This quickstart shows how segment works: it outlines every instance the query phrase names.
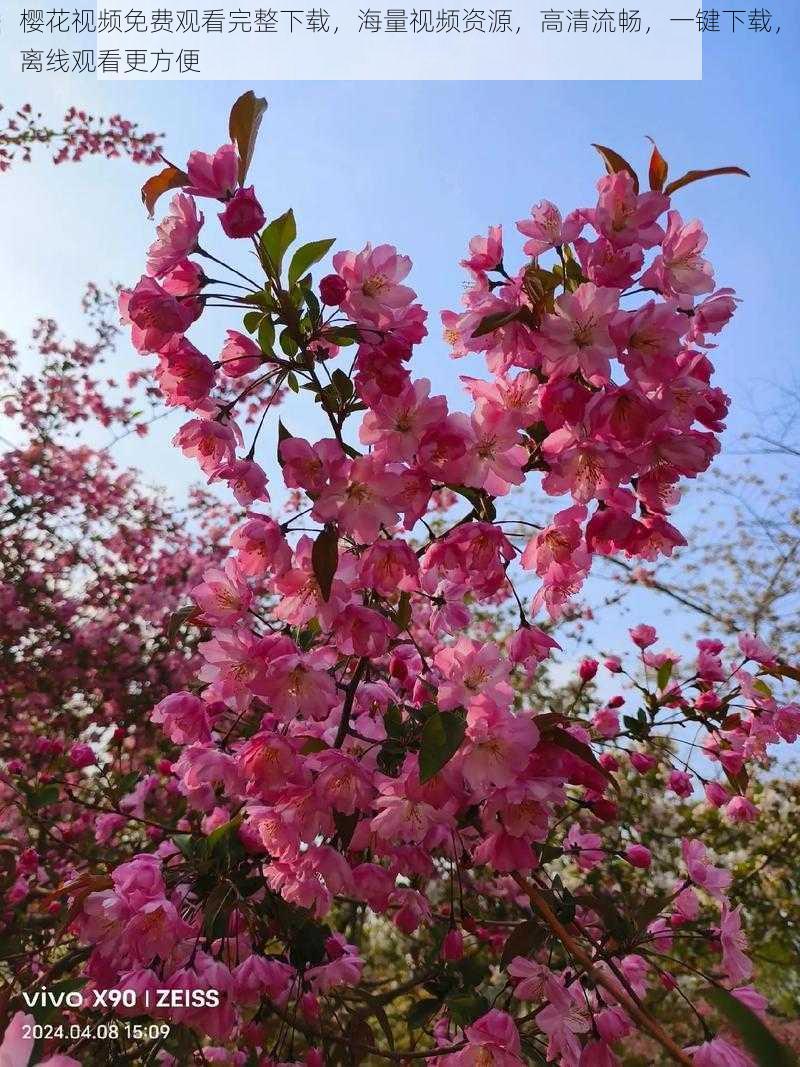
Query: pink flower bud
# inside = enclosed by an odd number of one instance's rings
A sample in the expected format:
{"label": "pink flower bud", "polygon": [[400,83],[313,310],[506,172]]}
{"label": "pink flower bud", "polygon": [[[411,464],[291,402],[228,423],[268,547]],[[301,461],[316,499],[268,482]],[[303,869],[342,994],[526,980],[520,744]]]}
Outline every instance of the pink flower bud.
{"label": "pink flower bud", "polygon": [[347,294],[347,285],[343,278],[336,274],[329,274],[321,279],[319,286],[320,296],[322,300],[323,304],[330,306],[339,306],[344,300]]}
{"label": "pink flower bud", "polygon": [[459,928],[454,928],[449,930],[443,941],[441,953],[442,957],[445,961],[457,961],[462,959],[464,953],[463,936]]}
{"label": "pink flower bud", "polygon": [[716,692],[711,689],[698,695],[694,703],[695,708],[700,711],[712,712],[717,710],[721,705],[721,701]]}
{"label": "pink flower bud", "polygon": [[220,355],[221,372],[229,378],[237,378],[250,373],[258,368],[264,358],[259,346],[249,338],[235,330],[227,330],[227,338]]}
{"label": "pink flower bud", "polygon": [[630,760],[631,764],[638,772],[643,774],[647,773],[658,764],[655,758],[644,753],[639,752],[631,753]]}
{"label": "pink flower bud", "polygon": [[302,1014],[305,1019],[312,1022],[318,1019],[320,1015],[319,999],[313,993],[305,993],[300,1000],[300,1009]]}
{"label": "pink flower bud", "polygon": [[681,797],[689,797],[693,791],[692,780],[689,774],[683,771],[674,770],[670,772],[667,780],[668,788],[677,795]]}
{"label": "pink flower bud", "polygon": [[516,663],[525,663],[530,661],[541,662],[547,658],[553,648],[560,648],[556,641],[538,627],[525,625],[517,629],[510,639],[508,648],[510,659]]}
{"label": "pink flower bud", "polygon": [[707,799],[711,805],[718,808],[723,806],[730,798],[729,794],[722,786],[715,782],[710,782],[705,785],[704,789]]}
{"label": "pink flower bud", "polygon": [[737,795],[730,799],[725,808],[726,814],[734,823],[755,821],[758,815],[758,810],[754,804],[746,797]]}
{"label": "pink flower bud", "polygon": [[218,215],[223,229],[227,236],[233,238],[247,238],[255,235],[264,225],[266,221],[266,217],[260,204],[255,195],[253,186],[245,188],[238,189],[226,205],[225,210]]}
{"label": "pink flower bud", "polygon": [[586,658],[581,663],[579,669],[579,676],[583,682],[587,682],[594,678],[597,673],[598,667],[599,666],[598,661],[590,658]]}
{"label": "pink flower bud", "polygon": [[594,816],[604,823],[610,823],[615,822],[618,816],[618,807],[614,802],[602,797],[591,802],[591,809]]}
{"label": "pink flower bud", "polygon": [[88,767],[96,762],[95,753],[89,745],[84,743],[76,743],[71,748],[69,754],[69,758],[71,762],[75,767],[82,768]]}
{"label": "pink flower bud", "polygon": [[651,853],[646,847],[640,844],[630,844],[625,851],[625,857],[632,866],[642,869],[648,869],[651,864]]}
{"label": "pink flower bud", "polygon": [[655,643],[657,639],[657,632],[653,627],[643,624],[641,624],[629,630],[631,638],[636,645],[643,649],[648,647]]}

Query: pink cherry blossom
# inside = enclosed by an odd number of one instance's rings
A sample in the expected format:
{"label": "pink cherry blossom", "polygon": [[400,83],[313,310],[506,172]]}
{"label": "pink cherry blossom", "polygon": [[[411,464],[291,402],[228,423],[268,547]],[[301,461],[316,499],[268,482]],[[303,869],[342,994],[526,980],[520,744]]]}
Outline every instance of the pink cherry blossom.
{"label": "pink cherry blossom", "polygon": [[193,198],[183,193],[177,193],[172,199],[169,212],[157,228],[157,238],[149,250],[147,264],[148,273],[156,277],[161,277],[184,261],[186,257],[196,250],[198,236],[204,221],[203,214],[198,212]]}
{"label": "pink cherry blossom", "polygon": [[186,169],[190,183],[185,190],[196,196],[202,196],[226,201],[233,192],[237,184],[238,160],[236,149],[233,144],[225,144],[212,154],[195,151],[190,154]]}
{"label": "pink cherry blossom", "polygon": [[529,238],[523,246],[524,253],[534,258],[553,248],[575,241],[583,226],[583,221],[576,212],[563,221],[558,208],[549,201],[543,200],[531,208],[531,219],[519,220],[516,224],[518,231]]}

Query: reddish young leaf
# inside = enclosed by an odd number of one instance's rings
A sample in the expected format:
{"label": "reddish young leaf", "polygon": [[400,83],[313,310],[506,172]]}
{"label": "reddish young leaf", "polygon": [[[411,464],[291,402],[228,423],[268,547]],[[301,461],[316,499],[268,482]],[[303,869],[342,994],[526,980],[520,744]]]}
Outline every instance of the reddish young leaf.
{"label": "reddish young leaf", "polygon": [[188,175],[173,165],[168,165],[167,167],[149,179],[142,187],[141,192],[142,200],[148,211],[149,217],[153,217],[155,205],[159,198],[167,191],[183,187],[189,183]]}
{"label": "reddish young leaf", "polygon": [[607,172],[611,174],[621,171],[626,171],[631,175],[634,185],[634,190],[638,195],[639,189],[639,181],[638,176],[632,166],[622,156],[612,149],[595,143],[593,145],[601,156],[605,164]]}
{"label": "reddish young leaf", "polygon": [[527,919],[515,926],[506,940],[501,957],[501,967],[506,967],[517,956],[528,958],[538,951],[551,934],[548,928],[538,919]]}
{"label": "reddish young leaf", "polygon": [[338,534],[335,527],[327,525],[318,536],[312,548],[312,566],[323,600],[327,602],[330,597],[332,584],[338,565]]}
{"label": "reddish young leaf", "polygon": [[788,678],[792,680],[800,682],[800,667],[793,666],[787,663],[779,659],[773,667],[764,667],[760,673],[780,678]]}
{"label": "reddish young leaf", "polygon": [[732,174],[750,177],[750,174],[742,168],[735,166],[726,166],[705,170],[692,170],[667,185],[664,191],[666,195],[670,195],[674,192],[683,187],[694,182],[715,176]]}
{"label": "reddish young leaf", "polygon": [[591,766],[601,774],[618,793],[619,785],[615,778],[602,766],[589,745],[582,742],[566,731],[557,728],[544,731],[542,735],[547,741],[565,749],[575,756]]}
{"label": "reddish young leaf", "polygon": [[268,106],[266,99],[257,97],[251,89],[237,99],[232,108],[229,121],[229,132],[231,140],[236,144],[239,157],[239,170],[238,175],[239,183],[243,184],[250,166],[262,117]]}
{"label": "reddish young leaf", "polygon": [[649,165],[649,184],[652,191],[662,192],[668,173],[668,166],[667,162],[661,154],[655,142],[650,138],[653,148]]}
{"label": "reddish young leaf", "polygon": [[294,439],[292,434],[287,429],[281,420],[279,418],[278,425],[277,461],[282,468],[285,462],[283,459],[281,452],[281,444],[285,441]]}

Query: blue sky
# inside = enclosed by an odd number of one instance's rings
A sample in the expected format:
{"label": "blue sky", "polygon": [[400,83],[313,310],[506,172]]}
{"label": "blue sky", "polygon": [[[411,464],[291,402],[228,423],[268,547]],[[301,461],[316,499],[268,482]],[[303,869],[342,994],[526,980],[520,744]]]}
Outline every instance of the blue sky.
{"label": "blue sky", "polygon": [[[270,101],[251,177],[269,216],[293,206],[302,240],[336,236],[340,247],[361,247],[366,241],[394,243],[415,260],[412,283],[431,314],[431,336],[422,348],[417,371],[457,402],[459,373],[477,373],[480,364],[451,361],[440,338],[438,310],[457,306],[463,279],[458,263],[469,238],[494,223],[504,223],[508,248],[516,247],[513,225],[543,196],[566,208],[590,204],[601,167],[590,142],[614,146],[644,171],[652,134],[677,175],[690,168],[735,163],[750,169],[752,179],[726,177],[688,187],[676,196],[675,206],[687,216],[700,215],[711,236],[709,251],[720,284],[735,286],[743,302],[715,357],[719,382],[735,400],[727,442],[754,424],[756,406],[769,400],[770,383],[785,381],[798,369],[796,267],[800,223],[797,208],[798,148],[797,12],[784,5],[781,35],[742,33],[705,40],[703,82],[533,83],[262,83],[251,86]],[[0,254],[1,328],[21,338],[38,313],[52,314],[68,327],[80,330],[79,300],[85,282],[131,281],[139,275],[152,231],[137,194],[147,172],[126,163],[91,160],[54,171],[40,152],[35,163],[0,177],[5,215]],[[5,74],[0,99],[13,107],[29,99],[52,119],[71,102],[105,114],[120,111],[146,128],[166,131],[168,155],[180,164],[192,148],[212,149],[225,140],[229,105],[250,83],[109,83]],[[122,442],[117,453],[180,498],[196,471],[167,445],[178,417],[156,426],[148,440]],[[230,322],[221,319],[203,329],[202,341],[212,353]],[[123,344],[118,356],[120,374],[141,359]]]}

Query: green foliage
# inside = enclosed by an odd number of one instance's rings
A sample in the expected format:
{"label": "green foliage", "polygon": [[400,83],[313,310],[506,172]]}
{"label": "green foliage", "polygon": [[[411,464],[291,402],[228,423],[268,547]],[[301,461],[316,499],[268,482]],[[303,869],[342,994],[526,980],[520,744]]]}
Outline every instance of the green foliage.
{"label": "green foliage", "polygon": [[454,712],[437,712],[426,720],[423,730],[419,756],[420,780],[423,783],[428,781],[438,773],[452,758],[459,748],[464,738],[466,727],[465,718]]}

